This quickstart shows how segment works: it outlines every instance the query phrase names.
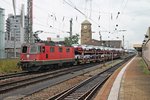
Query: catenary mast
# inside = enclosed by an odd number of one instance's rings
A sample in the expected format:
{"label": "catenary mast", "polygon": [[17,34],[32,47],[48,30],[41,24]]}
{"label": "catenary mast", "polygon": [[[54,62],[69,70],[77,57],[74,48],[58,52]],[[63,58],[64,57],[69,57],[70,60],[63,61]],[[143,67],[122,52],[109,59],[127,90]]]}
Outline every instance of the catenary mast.
{"label": "catenary mast", "polygon": [[26,42],[31,43],[33,42],[33,32],[32,28],[33,22],[33,0],[27,0],[27,10],[28,24],[28,30],[26,38]]}

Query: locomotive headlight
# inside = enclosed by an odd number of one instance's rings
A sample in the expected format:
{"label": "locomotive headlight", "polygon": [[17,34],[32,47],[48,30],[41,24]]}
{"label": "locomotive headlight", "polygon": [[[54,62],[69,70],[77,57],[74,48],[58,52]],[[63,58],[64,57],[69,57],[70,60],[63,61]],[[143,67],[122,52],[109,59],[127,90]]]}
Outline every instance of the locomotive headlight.
{"label": "locomotive headlight", "polygon": [[30,55],[25,56],[28,58],[29,58]]}

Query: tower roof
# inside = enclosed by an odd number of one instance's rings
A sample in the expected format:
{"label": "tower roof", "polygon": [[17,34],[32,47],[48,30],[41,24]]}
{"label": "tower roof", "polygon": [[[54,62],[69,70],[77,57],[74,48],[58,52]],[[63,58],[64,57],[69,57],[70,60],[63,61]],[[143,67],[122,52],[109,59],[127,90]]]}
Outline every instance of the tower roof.
{"label": "tower roof", "polygon": [[91,24],[88,20],[84,20],[81,24]]}

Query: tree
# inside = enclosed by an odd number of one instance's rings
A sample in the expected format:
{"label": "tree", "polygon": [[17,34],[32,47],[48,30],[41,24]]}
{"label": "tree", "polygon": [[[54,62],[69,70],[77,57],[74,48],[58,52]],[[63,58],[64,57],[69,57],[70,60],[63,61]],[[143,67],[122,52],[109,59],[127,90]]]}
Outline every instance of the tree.
{"label": "tree", "polygon": [[66,37],[64,42],[66,46],[71,46],[73,44],[78,44],[79,39],[79,35],[77,34],[75,35],[70,36],[72,37]]}

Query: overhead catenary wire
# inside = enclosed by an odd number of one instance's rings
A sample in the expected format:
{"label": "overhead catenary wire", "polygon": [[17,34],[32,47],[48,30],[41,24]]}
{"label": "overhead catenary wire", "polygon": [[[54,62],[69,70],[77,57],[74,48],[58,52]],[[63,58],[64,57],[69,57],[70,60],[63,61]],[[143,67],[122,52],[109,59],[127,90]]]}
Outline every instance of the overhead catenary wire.
{"label": "overhead catenary wire", "polygon": [[[82,12],[80,9],[77,8],[77,7],[73,4],[73,2],[69,0],[66,1],[66,0],[63,0],[64,2],[67,3],[69,6],[73,7],[74,9],[83,15],[87,17],[87,15]],[[91,18],[92,21],[94,21],[94,23],[96,23],[97,25],[100,26],[100,24],[95,21]],[[107,14],[110,14],[112,19],[112,15],[113,15],[112,13],[107,13]],[[65,17],[62,18],[64,21]],[[58,22],[58,23],[62,23],[62,22]],[[94,10],[92,10],[92,13]],[[103,26],[100,27],[103,28]],[[100,17],[99,17],[100,20]],[[55,20],[58,21],[58,20]],[[102,12],[104,14],[104,13]],[[96,11],[95,12],[96,12]],[[99,13],[99,12],[98,12]],[[106,13],[105,14],[106,14]],[[105,29],[106,29],[106,28]]]}
{"label": "overhead catenary wire", "polygon": [[[48,18],[47,18],[47,27],[51,26],[51,27],[53,27],[54,29],[57,29],[56,31],[58,31],[59,28],[60,30],[64,30],[63,32],[65,32],[64,27],[66,25],[64,23],[68,23],[69,20],[70,20],[71,17],[70,16],[67,16],[66,15],[64,16],[62,15],[62,17],[61,18],[57,16],[57,14],[51,11],[48,11],[47,15],[48,14]],[[32,5],[40,10],[41,10],[41,11],[46,10],[43,8],[39,6],[36,4]],[[75,21],[77,21],[78,17],[76,15],[75,18],[72,19],[76,19]],[[35,18],[38,19],[38,21],[42,22],[40,21],[41,19],[43,19],[43,18]],[[52,23],[48,25],[48,21],[52,21]],[[57,23],[59,25],[57,26],[58,28],[56,28]],[[42,13],[45,13],[45,12],[42,12]],[[61,26],[61,29],[60,29],[60,26]],[[68,19],[66,20],[66,19]],[[68,21],[66,22],[66,21]],[[40,20],[39,20],[40,19]],[[54,27],[55,27],[55,28]]]}
{"label": "overhead catenary wire", "polygon": [[[111,12],[96,10],[92,9],[92,15],[94,11],[95,12],[99,13],[100,12],[100,14],[99,14],[100,16],[97,16],[97,20],[99,18],[100,21],[105,19],[103,19],[103,14],[106,14],[104,15],[108,14],[109,18],[113,18],[113,20],[114,20],[116,16],[115,17],[116,12],[115,14],[116,11],[111,11]],[[71,5],[75,8],[74,9],[84,16],[88,16],[81,10],[83,9],[78,9],[80,8],[75,5],[74,4],[72,0],[63,0],[66,1]],[[66,22],[66,15],[61,17],[62,18],[58,17],[57,16],[59,15],[56,15],[56,18],[58,19],[54,22],[60,24],[61,23],[62,24]],[[89,19],[95,24],[102,27],[100,28],[102,29],[107,30],[109,29],[105,27],[105,26],[94,19],[92,18],[90,18],[92,19],[88,18]],[[33,6],[37,8],[43,12],[40,13],[45,13],[43,10],[45,10],[45,6],[43,9],[43,7],[38,5],[35,3],[33,3]],[[38,18],[36,16],[35,21],[37,18],[41,24],[43,22],[39,20],[42,20],[42,17],[38,16]],[[48,28],[49,26],[49,24],[48,26],[46,22],[45,27]],[[128,0],[123,0],[124,3],[123,4]],[[76,17],[78,18],[74,18],[77,19],[79,20],[79,17]],[[125,8],[127,6],[124,6],[124,10]],[[120,19],[120,14],[118,18]],[[48,14],[50,13],[48,12],[46,13]],[[117,24],[120,26],[118,22]],[[91,10],[90,8],[89,11]],[[121,12],[120,9],[119,11]],[[55,27],[57,26],[52,26]],[[106,0],[102,0],[104,1]],[[87,8],[86,10],[88,10]],[[48,18],[47,19],[48,21]]]}
{"label": "overhead catenary wire", "polygon": [[[80,10],[73,4],[68,3],[66,0],[63,0],[63,1],[74,9],[76,10],[84,16],[85,16],[85,18],[89,19],[93,22],[99,26],[101,25],[99,24],[91,18],[88,18],[87,15]],[[105,29],[107,28],[102,27]]]}
{"label": "overhead catenary wire", "polygon": [[74,5],[72,5],[65,0],[64,1],[64,2],[76,10],[84,16],[87,17],[87,15],[85,14]]}

